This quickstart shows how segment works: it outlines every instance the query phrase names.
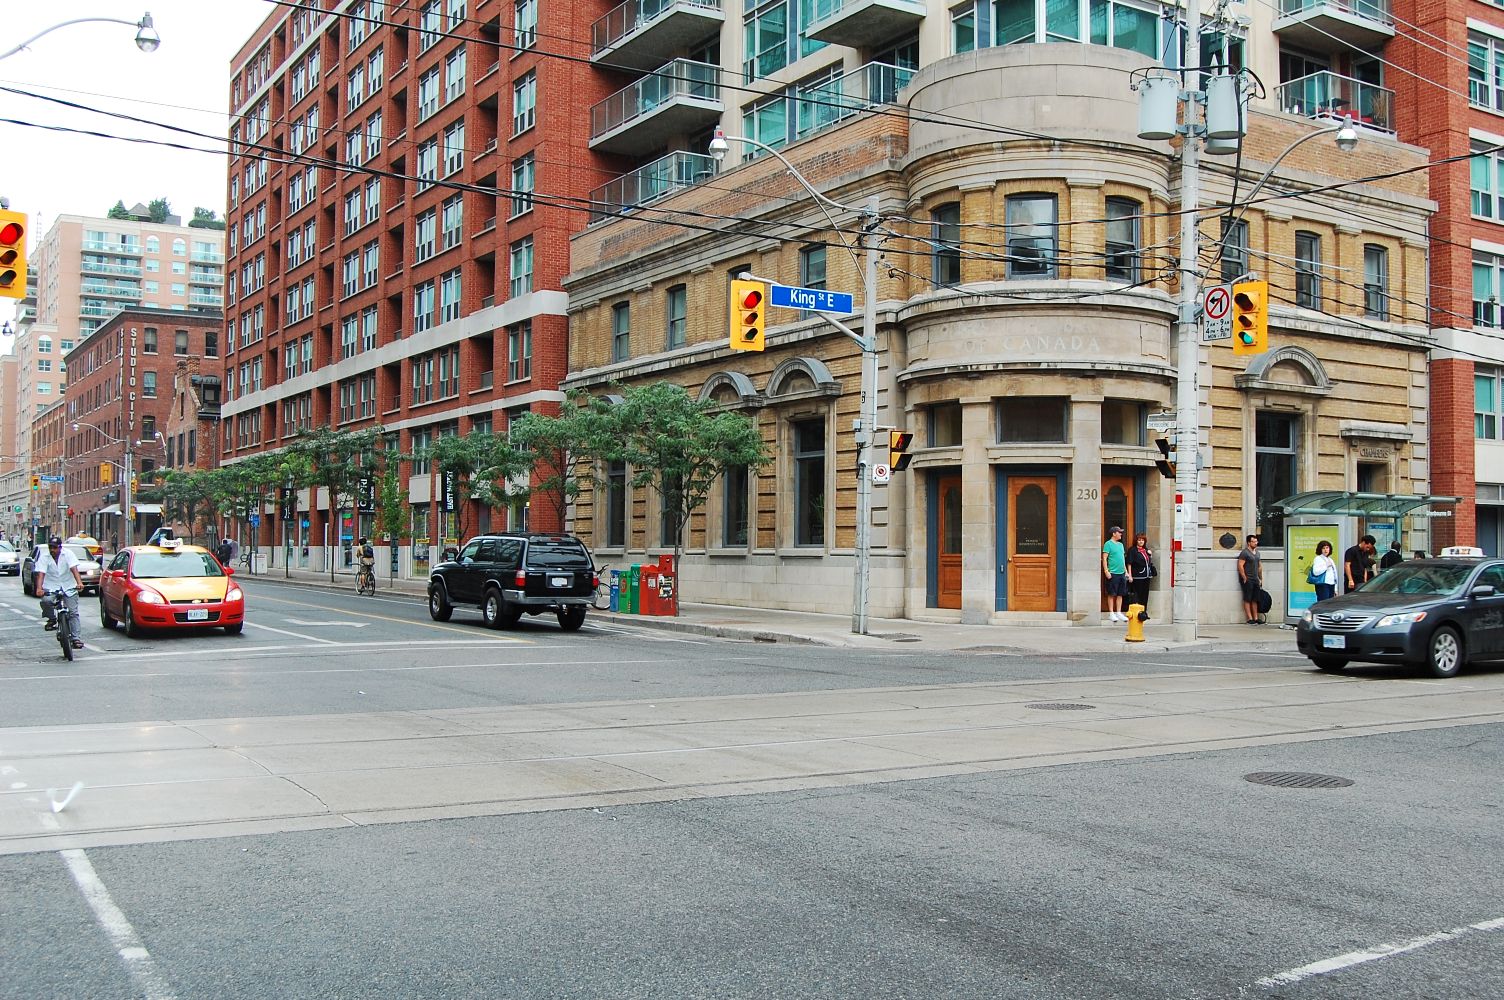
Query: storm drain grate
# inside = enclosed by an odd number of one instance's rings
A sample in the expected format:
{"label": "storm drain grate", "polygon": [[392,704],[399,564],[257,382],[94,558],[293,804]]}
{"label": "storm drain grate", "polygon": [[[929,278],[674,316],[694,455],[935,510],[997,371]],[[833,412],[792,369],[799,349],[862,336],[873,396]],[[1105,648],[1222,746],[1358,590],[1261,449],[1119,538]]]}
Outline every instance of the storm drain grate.
{"label": "storm drain grate", "polygon": [[1244,776],[1245,780],[1253,783],[1284,788],[1335,788],[1351,786],[1355,781],[1342,777],[1312,773],[1294,772],[1256,772]]}
{"label": "storm drain grate", "polygon": [[1026,708],[1037,710],[1056,711],[1078,711],[1095,709],[1094,705],[1082,703],[1058,703],[1040,703],[1026,704]]}

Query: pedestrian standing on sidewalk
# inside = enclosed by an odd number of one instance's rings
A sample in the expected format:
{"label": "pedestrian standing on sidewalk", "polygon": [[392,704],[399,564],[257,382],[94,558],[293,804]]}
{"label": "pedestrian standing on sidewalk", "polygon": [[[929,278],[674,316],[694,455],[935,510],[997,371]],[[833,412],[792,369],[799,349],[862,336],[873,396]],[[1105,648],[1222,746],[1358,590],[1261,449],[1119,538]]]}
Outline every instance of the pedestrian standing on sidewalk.
{"label": "pedestrian standing on sidewalk", "polygon": [[1123,597],[1127,594],[1128,579],[1124,547],[1122,543],[1123,529],[1119,526],[1113,526],[1110,530],[1108,540],[1103,544],[1102,565],[1105,579],[1110,621],[1118,622],[1127,621],[1127,616],[1122,613]]}
{"label": "pedestrian standing on sidewalk", "polygon": [[1365,534],[1360,538],[1358,543],[1347,550],[1344,555],[1344,571],[1345,593],[1352,592],[1360,587],[1371,578],[1376,540],[1371,534]]}
{"label": "pedestrian standing on sidewalk", "polygon": [[1153,554],[1147,543],[1146,533],[1140,532],[1135,535],[1133,546],[1126,551],[1126,559],[1129,581],[1130,604],[1139,604],[1147,613],[1149,589],[1153,578],[1158,575],[1158,569],[1153,560]]}
{"label": "pedestrian standing on sidewalk", "polygon": [[1309,571],[1318,602],[1334,597],[1338,575],[1338,568],[1332,557],[1333,547],[1328,540],[1320,540]]}
{"label": "pedestrian standing on sidewalk", "polygon": [[1246,625],[1261,625],[1259,603],[1262,584],[1261,557],[1258,550],[1259,538],[1258,534],[1247,534],[1245,542],[1245,546],[1239,553],[1237,563],[1243,605],[1246,617]]}

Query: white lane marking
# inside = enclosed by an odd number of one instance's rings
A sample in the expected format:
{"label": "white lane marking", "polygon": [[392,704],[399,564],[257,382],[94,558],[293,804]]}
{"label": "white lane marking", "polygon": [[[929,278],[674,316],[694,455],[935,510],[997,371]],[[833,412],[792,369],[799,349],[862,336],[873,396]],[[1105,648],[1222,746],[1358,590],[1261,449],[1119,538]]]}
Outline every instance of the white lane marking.
{"label": "white lane marking", "polygon": [[1504,929],[1504,918],[1495,918],[1399,942],[1379,944],[1368,949],[1348,953],[1289,970],[1258,980],[1255,984],[1266,989],[1289,985],[1310,978],[1342,971],[1357,965],[1452,941],[1470,935]]}
{"label": "white lane marking", "polygon": [[309,621],[291,618],[284,618],[283,621],[289,624],[306,627],[346,626],[356,628],[365,628],[371,623],[365,622],[337,621]]}
{"label": "white lane marking", "polygon": [[147,1000],[175,1000],[175,994],[155,963],[135,929],[113,900],[83,850],[72,849],[59,852],[72,877],[136,986]]}
{"label": "white lane marking", "polygon": [[338,645],[337,640],[327,639],[281,629],[254,622],[248,622],[244,623],[251,628],[260,629],[313,642],[334,645]]}
{"label": "white lane marking", "polygon": [[15,631],[34,627],[33,625],[27,624],[17,624],[19,625],[4,626],[0,626],[0,631]]}
{"label": "white lane marking", "polygon": [[[419,672],[426,671],[480,669],[494,670],[500,668],[602,666],[661,664],[664,660],[654,659],[626,660],[617,659],[590,661],[564,660],[548,660],[505,662],[490,660],[474,663],[429,664],[408,666],[387,667],[363,665],[355,667],[285,670],[255,671],[255,677],[352,673]],[[0,678],[0,684],[22,681],[59,681],[111,679],[139,679],[162,677],[195,676],[184,672],[155,671],[140,673],[110,673],[29,675]],[[722,657],[718,662],[739,662],[756,660],[750,657]],[[258,655],[268,658],[286,659],[282,653]],[[293,649],[320,649],[324,647],[287,647]],[[255,658],[249,654],[236,660]]]}

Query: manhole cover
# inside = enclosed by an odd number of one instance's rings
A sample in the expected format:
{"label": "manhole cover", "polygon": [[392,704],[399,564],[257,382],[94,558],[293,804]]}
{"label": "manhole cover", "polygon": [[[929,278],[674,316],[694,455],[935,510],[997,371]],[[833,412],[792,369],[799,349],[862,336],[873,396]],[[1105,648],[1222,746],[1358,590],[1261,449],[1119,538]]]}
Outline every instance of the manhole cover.
{"label": "manhole cover", "polygon": [[1024,706],[1030,709],[1052,711],[1071,711],[1092,710],[1096,706],[1083,703],[1034,703]]}
{"label": "manhole cover", "polygon": [[1253,783],[1285,788],[1334,788],[1350,786],[1354,784],[1353,780],[1342,777],[1312,773],[1292,772],[1258,772],[1245,775],[1243,779]]}

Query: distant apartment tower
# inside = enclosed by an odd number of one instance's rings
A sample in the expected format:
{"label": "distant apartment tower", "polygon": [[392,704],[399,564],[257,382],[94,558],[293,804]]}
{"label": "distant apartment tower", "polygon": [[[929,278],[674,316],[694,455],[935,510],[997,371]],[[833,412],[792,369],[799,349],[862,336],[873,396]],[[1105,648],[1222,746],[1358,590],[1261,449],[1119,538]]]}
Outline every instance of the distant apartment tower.
{"label": "distant apartment tower", "polygon": [[[232,66],[226,365],[222,430],[225,462],[284,446],[306,427],[358,428],[381,424],[405,452],[419,451],[440,436],[504,430],[522,413],[557,408],[566,361],[568,238],[588,222],[585,197],[619,169],[591,152],[585,108],[610,92],[578,58],[547,58],[539,49],[587,58],[593,4],[553,6],[546,45],[539,45],[537,0],[451,0],[410,5],[322,0],[274,12],[238,53]],[[492,528],[491,512],[474,507],[445,523],[436,507],[432,469],[422,461],[405,464],[414,538]],[[263,519],[263,541],[300,553],[323,538],[322,504],[302,493],[296,520]],[[369,513],[350,534],[373,533]],[[528,515],[518,508],[505,513],[512,527]],[[554,527],[540,508],[534,526]]]}

